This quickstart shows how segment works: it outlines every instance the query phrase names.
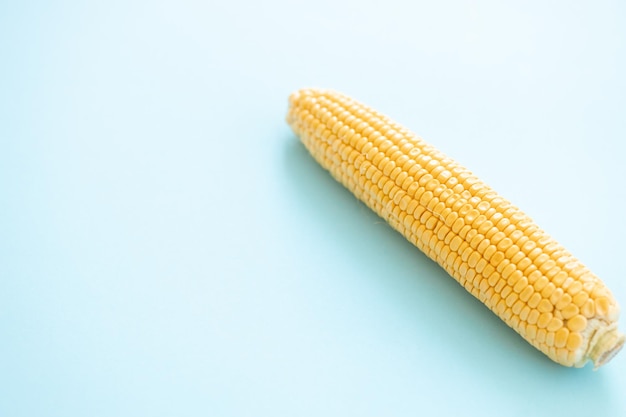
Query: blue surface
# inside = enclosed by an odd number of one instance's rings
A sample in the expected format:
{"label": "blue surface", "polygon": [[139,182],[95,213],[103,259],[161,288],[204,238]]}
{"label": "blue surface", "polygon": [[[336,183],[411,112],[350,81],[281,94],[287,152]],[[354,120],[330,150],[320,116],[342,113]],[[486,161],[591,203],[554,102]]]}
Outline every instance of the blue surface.
{"label": "blue surface", "polygon": [[543,357],[319,168],[284,123],[287,95],[305,86],[335,87],[390,115],[468,167],[520,207],[604,279],[622,305],[626,305],[626,282],[624,278],[626,179],[624,138],[626,134],[626,9],[623,2],[411,2],[392,0],[373,6],[354,2],[222,1],[0,2],[0,416],[395,416],[440,415],[487,416],[626,415],[626,353],[621,354],[602,370],[561,368]]}

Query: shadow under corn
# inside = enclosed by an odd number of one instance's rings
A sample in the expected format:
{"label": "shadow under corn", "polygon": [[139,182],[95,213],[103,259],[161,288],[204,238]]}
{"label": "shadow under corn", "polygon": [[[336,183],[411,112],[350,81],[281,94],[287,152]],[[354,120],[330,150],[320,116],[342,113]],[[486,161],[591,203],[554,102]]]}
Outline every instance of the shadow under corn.
{"label": "shadow under corn", "polygon": [[[529,415],[539,408],[542,415],[549,412],[576,415],[609,412],[613,406],[604,373],[611,369],[593,372],[589,365],[582,369],[565,368],[554,363],[526,342],[479,301],[472,296],[440,267],[427,257],[356,198],[316,162],[296,137],[286,138],[284,150],[284,167],[291,186],[292,197],[303,212],[315,218],[318,226],[327,236],[345,249],[340,256],[354,263],[354,274],[361,280],[374,281],[380,288],[380,297],[388,297],[403,318],[410,321],[415,330],[410,334],[402,335],[403,340],[410,339],[415,346],[415,356],[406,366],[415,366],[423,361],[440,362],[444,368],[454,368],[454,375],[466,374],[476,387],[503,395],[519,403],[506,415]],[[578,391],[587,399],[581,403],[571,399]],[[426,378],[417,367],[415,378]],[[400,331],[406,328],[396,326]]]}

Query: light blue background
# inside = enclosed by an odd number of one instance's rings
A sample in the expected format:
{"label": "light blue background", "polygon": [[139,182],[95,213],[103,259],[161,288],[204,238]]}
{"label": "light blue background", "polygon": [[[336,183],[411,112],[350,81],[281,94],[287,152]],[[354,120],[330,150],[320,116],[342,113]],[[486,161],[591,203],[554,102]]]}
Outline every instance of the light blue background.
{"label": "light blue background", "polygon": [[319,168],[284,123],[288,93],[308,85],[339,89],[396,118],[466,166],[519,206],[602,277],[626,306],[625,255],[626,7],[619,1],[570,2],[432,1],[185,1],[4,1],[0,3],[0,416],[392,416],[447,415],[482,416],[626,415],[626,353],[600,370],[562,368],[543,357]]}

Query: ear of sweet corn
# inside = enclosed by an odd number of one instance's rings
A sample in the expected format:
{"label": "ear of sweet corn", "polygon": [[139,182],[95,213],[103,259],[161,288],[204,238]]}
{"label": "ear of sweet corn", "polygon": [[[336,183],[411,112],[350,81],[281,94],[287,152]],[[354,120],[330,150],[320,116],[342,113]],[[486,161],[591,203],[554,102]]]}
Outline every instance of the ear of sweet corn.
{"label": "ear of sweet corn", "polygon": [[390,119],[344,95],[328,90],[304,89],[290,95],[287,121],[316,160],[360,199],[427,255],[438,263],[462,285],[530,343],[553,360],[563,365],[580,367],[590,360],[597,368],[610,360],[624,344],[624,335],[617,331],[619,308],[611,293],[597,277],[522,212],[478,179],[469,171]]}

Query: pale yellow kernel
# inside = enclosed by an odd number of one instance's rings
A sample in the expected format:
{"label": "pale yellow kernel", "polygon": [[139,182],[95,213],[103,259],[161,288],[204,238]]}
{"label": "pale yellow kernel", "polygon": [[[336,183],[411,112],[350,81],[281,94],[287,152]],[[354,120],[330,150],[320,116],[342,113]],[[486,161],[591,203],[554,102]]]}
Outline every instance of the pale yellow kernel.
{"label": "pale yellow kernel", "polygon": [[539,267],[541,267],[543,263],[544,263],[550,259],[549,255],[548,255],[544,253],[539,254],[534,261],[535,265],[536,265]]}
{"label": "pale yellow kernel", "polygon": [[526,321],[530,324],[536,324],[539,318],[540,314],[536,309],[531,309],[530,313],[529,313]]}
{"label": "pale yellow kernel", "polygon": [[[556,355],[558,363],[560,363],[564,365],[569,366],[573,365],[573,361],[569,361],[569,353],[570,353],[566,348],[562,347],[556,349]],[[556,337],[555,340],[555,347],[557,343]]]}
{"label": "pale yellow kernel", "polygon": [[497,248],[493,245],[489,245],[485,250],[483,257],[487,260],[489,261],[493,255],[497,252]]}
{"label": "pale yellow kernel", "polygon": [[536,308],[542,313],[552,312],[551,311],[553,310],[553,306],[548,299],[543,298],[539,303]]}
{"label": "pale yellow kernel", "polygon": [[596,298],[595,303],[595,309],[597,314],[601,316],[605,316],[609,314],[611,304],[609,298],[604,296]]}
{"label": "pale yellow kernel", "polygon": [[520,291],[520,299],[525,302],[527,302],[533,294],[534,292],[534,288],[531,286],[533,285],[528,285]]}
{"label": "pale yellow kernel", "polygon": [[544,328],[538,328],[537,333],[535,340],[540,343],[545,343],[547,332]]}
{"label": "pale yellow kernel", "polygon": [[489,260],[491,264],[495,267],[499,267],[497,266],[505,259],[504,254],[504,253],[500,251],[495,251],[497,252],[493,253]]}
{"label": "pale yellow kernel", "polygon": [[483,271],[483,275],[488,276],[495,272],[499,276],[492,265],[488,264],[487,264],[484,269]]}
{"label": "pale yellow kernel", "polygon": [[475,268],[478,273],[482,273],[488,264],[486,260],[484,258],[480,258],[475,267]]}
{"label": "pale yellow kernel", "polygon": [[470,254],[475,252],[473,250],[466,241],[463,241],[459,249],[459,253],[461,254],[461,259],[467,264]]}
{"label": "pale yellow kernel", "polygon": [[[517,293],[511,291],[506,297],[506,303],[508,307],[512,307],[517,300],[518,300],[518,294],[515,294]],[[511,287],[506,287],[509,288]]]}
{"label": "pale yellow kernel", "polygon": [[478,232],[483,235],[486,235],[493,227],[493,223],[491,222],[492,221],[486,220],[478,227]]}
{"label": "pale yellow kernel", "polygon": [[483,257],[487,249],[490,247],[490,243],[488,239],[484,238],[480,243],[476,249],[479,253],[483,254]]}
{"label": "pale yellow kernel", "polygon": [[470,282],[475,286],[478,284],[478,280],[475,278],[479,276],[474,269],[470,268],[469,268],[466,275],[466,279]]}
{"label": "pale yellow kernel", "polygon": [[[496,273],[491,273],[490,275],[484,274],[482,275],[488,277],[487,279],[490,286],[494,288],[494,291],[496,285],[500,279],[499,275]],[[496,291],[498,292],[501,290],[499,289]]]}
{"label": "pale yellow kernel", "polygon": [[[540,291],[544,289],[545,287],[549,282],[549,281],[545,276],[541,276],[533,283],[535,290]],[[538,273],[540,272],[538,271],[534,271]]]}
{"label": "pale yellow kernel", "polygon": [[[526,321],[530,312],[531,312],[531,308],[524,304],[522,307],[521,311],[519,313],[520,319]],[[518,302],[522,302],[521,300]]]}
{"label": "pale yellow kernel", "polygon": [[537,328],[535,325],[531,324],[527,324],[526,327],[526,335],[529,340],[533,340],[536,339],[537,333]]}
{"label": "pale yellow kernel", "polygon": [[564,308],[569,305],[572,301],[572,298],[570,294],[564,293],[561,297],[559,301],[555,303],[555,307],[560,310]]}
{"label": "pale yellow kernel", "polygon": [[[523,276],[523,273],[515,268],[510,274],[506,275],[503,271],[503,277],[507,278],[507,283],[513,287],[515,292],[518,293],[525,289],[528,284],[527,278]],[[513,266],[514,269],[515,267],[513,263],[508,266]]]}
{"label": "pale yellow kernel", "polygon": [[448,227],[443,224],[442,223],[437,232],[437,234],[438,238],[442,241],[444,241],[445,238],[450,231]]}
{"label": "pale yellow kernel", "polygon": [[549,346],[554,346],[555,342],[555,335],[554,331],[549,331],[551,330],[547,329],[548,332],[546,336],[546,340],[545,343]]}
{"label": "pale yellow kernel", "polygon": [[587,319],[583,316],[581,315],[577,315],[567,320],[567,326],[571,332],[577,332],[581,331],[586,328],[587,323]]}
{"label": "pale yellow kernel", "polygon": [[[494,290],[499,293],[501,293],[502,289],[506,286],[506,281],[500,278],[498,274],[494,272],[491,276],[490,274],[489,280],[490,284],[494,286]],[[501,294],[502,297],[505,297],[505,294]],[[491,283],[496,283],[494,284]]]}
{"label": "pale yellow kernel", "polygon": [[[503,277],[504,278],[511,281],[511,285],[514,285],[515,281],[516,283],[522,275],[521,271],[517,270],[515,265],[507,261],[507,264],[503,269],[501,273]],[[513,273],[517,272],[520,274],[515,274]],[[503,263],[501,261],[501,263],[499,266]]]}
{"label": "pale yellow kernel", "polygon": [[436,216],[440,217],[442,213],[445,208],[445,204],[443,202],[439,201],[434,207],[433,212]]}
{"label": "pale yellow kernel", "polygon": [[485,293],[487,299],[488,299],[490,308],[495,311],[495,307],[497,304],[501,299],[500,295],[499,294],[494,292],[493,288],[489,288]]}
{"label": "pale yellow kernel", "polygon": [[431,230],[433,230],[437,224],[438,220],[435,216],[430,216],[425,222],[426,229]]}
{"label": "pale yellow kernel", "polygon": [[498,231],[490,238],[492,244],[497,245],[507,236],[502,232]]}
{"label": "pale yellow kernel", "polygon": [[528,253],[528,258],[534,261],[542,252],[542,251],[540,248],[536,248],[534,249]]}
{"label": "pale yellow kernel", "polygon": [[526,242],[525,242],[523,246],[522,245],[522,250],[527,253],[528,253],[534,249],[536,248],[536,244],[534,241],[530,240]]}
{"label": "pale yellow kernel", "polygon": [[537,290],[538,291],[540,291],[546,284],[547,286],[547,279],[544,281],[540,281],[541,288],[536,288],[536,285],[538,281],[542,278],[544,278],[540,271],[536,270],[533,264],[528,268],[533,269],[535,269],[531,272],[529,274],[527,269],[525,272],[526,276],[527,275],[529,283],[533,284]]}
{"label": "pale yellow kernel", "polygon": [[399,206],[401,210],[406,211],[409,204],[411,200],[411,197],[405,194],[402,197],[399,202]]}
{"label": "pale yellow kernel", "polygon": [[550,301],[553,305],[556,305],[561,299],[564,295],[564,291],[560,288],[556,288],[553,292],[551,296],[549,297]]}
{"label": "pale yellow kernel", "polygon": [[451,241],[450,244],[450,248],[451,250],[456,252],[461,244],[462,243],[462,239],[458,236],[454,236]]}
{"label": "pale yellow kernel", "polygon": [[463,218],[460,218],[460,217],[456,219],[451,228],[453,232],[458,233],[459,233],[461,229],[464,225],[465,224]]}
{"label": "pale yellow kernel", "polygon": [[505,237],[497,244],[497,248],[501,251],[506,252],[513,244],[512,240],[510,238],[506,237]]}
{"label": "pale yellow kernel", "polygon": [[446,216],[445,220],[445,224],[449,227],[451,227],[458,218],[458,213],[454,211],[452,211]]}
{"label": "pale yellow kernel", "polygon": [[543,312],[545,313],[540,313],[537,323],[538,327],[541,328],[546,328],[553,317],[552,313],[547,312]]}
{"label": "pale yellow kernel", "polygon": [[563,322],[560,318],[552,317],[549,322],[547,326],[547,330],[551,332],[555,332],[563,327]]}
{"label": "pale yellow kernel", "polygon": [[518,246],[513,244],[506,250],[505,254],[507,258],[511,260],[512,263],[517,264],[524,256],[524,254],[520,251]]}
{"label": "pale yellow kernel", "polygon": [[[503,298],[507,298],[512,292],[512,288],[509,286],[507,286],[505,285],[501,292],[500,293]],[[506,284],[506,282],[504,283]]]}
{"label": "pale yellow kernel", "polygon": [[474,251],[474,252],[471,253],[468,259],[468,263],[471,268],[474,268],[477,264],[480,259],[480,255],[479,253]]}
{"label": "pale yellow kernel", "polygon": [[542,264],[539,268],[540,271],[547,275],[549,271],[554,271],[555,275],[559,270],[560,272],[560,268],[554,268],[556,267],[556,263],[552,260],[548,260]]}
{"label": "pale yellow kernel", "polygon": [[554,331],[554,346],[558,348],[562,348],[566,346],[568,339],[569,334],[569,330],[567,328],[563,327],[562,326],[562,322],[561,324],[557,329],[551,330],[550,330],[551,326],[548,327],[549,332],[550,331]]}
{"label": "pale yellow kernel", "polygon": [[587,318],[590,318],[594,316],[596,312],[595,309],[595,304],[593,300],[592,299],[588,299],[583,305],[580,309],[580,313]]}
{"label": "pale yellow kernel", "polygon": [[574,351],[579,348],[582,344],[583,340],[583,338],[581,334],[576,332],[570,332],[567,338],[566,346],[570,351]]}
{"label": "pale yellow kernel", "polygon": [[570,295],[574,296],[579,293],[582,289],[583,288],[583,284],[579,281],[574,281],[567,289],[567,291]]}
{"label": "pale yellow kernel", "polygon": [[577,305],[577,306],[582,307],[589,298],[588,292],[582,291],[572,297],[572,302]]}
{"label": "pale yellow kernel", "polygon": [[465,240],[469,240],[468,234],[470,234],[472,236],[474,235],[469,232],[476,232],[470,228],[472,227],[468,225],[464,225],[459,231],[458,233],[461,238]]}
{"label": "pale yellow kernel", "polygon": [[542,298],[540,294],[536,292],[530,297],[530,298],[528,301],[528,305],[532,308],[537,308],[537,307],[540,302]]}
{"label": "pale yellow kernel", "polygon": [[579,307],[572,303],[561,309],[561,313],[564,319],[569,319],[575,317],[578,313],[579,315]]}
{"label": "pale yellow kernel", "polygon": [[606,287],[604,285],[600,285],[596,284],[592,290],[590,296],[595,299],[599,297],[605,297],[608,295],[608,291]]}
{"label": "pale yellow kernel", "polygon": [[549,282],[543,289],[541,292],[542,296],[545,298],[550,298],[551,296],[554,292],[556,288],[554,284],[551,282]]}
{"label": "pale yellow kernel", "polygon": [[532,261],[529,258],[525,257],[523,258],[517,262],[518,269],[524,272],[525,272],[526,268],[527,268],[532,265]]}
{"label": "pale yellow kernel", "polygon": [[490,284],[489,284],[487,279],[483,278],[480,282],[479,284],[479,288],[481,292],[482,293],[486,293],[489,288],[490,288]]}
{"label": "pale yellow kernel", "polygon": [[520,300],[518,298],[517,301],[513,304],[512,309],[512,310],[514,314],[519,316],[524,306],[526,306],[526,304]]}
{"label": "pale yellow kernel", "polygon": [[498,314],[502,317],[507,309],[505,301],[502,299],[497,303],[496,308],[496,310]]}

